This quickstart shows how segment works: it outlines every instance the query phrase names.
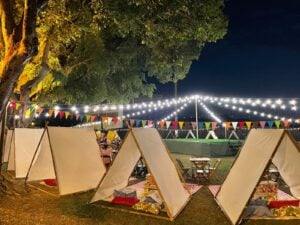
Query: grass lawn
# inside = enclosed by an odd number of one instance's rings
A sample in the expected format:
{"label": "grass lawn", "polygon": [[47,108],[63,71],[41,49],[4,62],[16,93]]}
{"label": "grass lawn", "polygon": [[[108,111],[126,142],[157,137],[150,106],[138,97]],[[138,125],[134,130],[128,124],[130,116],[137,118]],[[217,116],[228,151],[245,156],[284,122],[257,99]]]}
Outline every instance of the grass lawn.
{"label": "grass lawn", "polygon": [[[87,204],[93,194],[92,192],[61,197],[59,198],[51,196],[39,191],[31,189],[29,192],[22,195],[0,195],[0,225],[7,225],[77,225],[81,224],[86,225],[102,224],[109,225],[220,225],[231,225],[218,207],[207,187],[203,186],[192,198],[192,199],[176,220],[172,222],[128,213],[117,210],[112,210],[93,205]],[[269,220],[249,220],[242,224],[253,225],[300,225],[300,220],[285,220],[281,221]],[[222,178],[226,174],[234,159],[233,157],[223,158],[218,173]],[[176,154],[173,158],[180,158],[185,166],[190,166],[189,156]],[[213,180],[212,182],[217,184],[223,181]]]}

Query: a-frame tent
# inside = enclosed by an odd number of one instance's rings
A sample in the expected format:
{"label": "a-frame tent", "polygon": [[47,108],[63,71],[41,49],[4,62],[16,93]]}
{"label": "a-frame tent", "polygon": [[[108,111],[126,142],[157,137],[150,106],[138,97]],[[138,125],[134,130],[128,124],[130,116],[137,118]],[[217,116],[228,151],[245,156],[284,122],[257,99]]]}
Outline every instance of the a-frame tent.
{"label": "a-frame tent", "polygon": [[9,144],[5,147],[10,148],[5,150],[4,158],[8,157],[8,162],[7,171],[14,171],[15,178],[25,178],[29,168],[34,155],[35,151],[40,139],[43,132],[43,129],[20,128],[15,128],[12,134],[11,143],[6,143]]}
{"label": "a-frame tent", "polygon": [[106,169],[101,157],[94,130],[87,128],[48,127],[47,127],[42,136],[29,169],[26,179],[26,183],[34,184],[33,181],[40,181],[46,179],[56,179],[59,193],[59,195],[63,195],[81,192],[96,188],[99,182],[105,174]]}
{"label": "a-frame tent", "polygon": [[264,172],[270,164],[271,162],[276,166],[284,181],[289,187],[292,194],[295,198],[300,199],[300,178],[299,174],[300,168],[300,152],[299,147],[291,136],[286,130],[280,129],[252,129],[249,133],[244,145],[240,151],[234,163],[223,184],[216,195],[216,200],[224,213],[232,224],[237,224],[241,222],[243,213],[246,207],[251,199],[260,180]]}
{"label": "a-frame tent", "polygon": [[128,181],[134,168],[140,157],[142,157],[146,163],[149,171],[153,176],[159,192],[161,196],[169,217],[172,221],[179,214],[191,198],[190,193],[185,189],[180,176],[172,159],[157,130],[154,128],[132,128],[128,133],[112,165],[103,179],[99,184],[95,194],[90,202],[95,202],[101,200],[105,200],[113,194],[114,190],[122,189],[128,185]]}
{"label": "a-frame tent", "polygon": [[6,134],[4,146],[4,151],[2,155],[2,163],[8,163],[9,154],[10,148],[12,142],[13,130],[8,129]]}

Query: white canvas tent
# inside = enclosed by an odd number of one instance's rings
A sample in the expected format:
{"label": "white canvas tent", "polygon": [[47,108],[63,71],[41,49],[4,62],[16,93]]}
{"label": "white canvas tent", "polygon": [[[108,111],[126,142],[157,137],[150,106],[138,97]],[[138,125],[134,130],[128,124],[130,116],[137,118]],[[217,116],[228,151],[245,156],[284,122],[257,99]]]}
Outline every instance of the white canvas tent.
{"label": "white canvas tent", "polygon": [[114,190],[122,189],[128,185],[129,178],[136,164],[141,156],[143,157],[154,179],[167,211],[168,216],[173,219],[178,215],[188,202],[191,197],[189,193],[184,187],[180,178],[177,170],[158,132],[155,128],[132,128],[127,135],[113,163],[103,180],[101,181],[91,202],[95,202],[101,200],[105,200],[112,195]]}
{"label": "white canvas tent", "polygon": [[210,130],[207,135],[205,139],[209,139],[211,137],[214,139],[218,139],[218,138],[214,131],[212,130]]}
{"label": "white canvas tent", "polygon": [[300,178],[299,174],[300,168],[300,151],[298,146],[288,132],[282,129],[252,129],[249,133],[244,145],[236,159],[221,188],[216,195],[216,200],[225,214],[229,219],[232,224],[238,224],[243,219],[242,215],[256,188],[264,172],[271,162],[276,166],[286,184],[290,187],[290,190],[294,197],[300,199]]}
{"label": "white canvas tent", "polygon": [[8,162],[10,147],[12,142],[13,130],[7,130],[5,141],[4,150],[2,160],[3,163],[7,163]]}
{"label": "white canvas tent", "polygon": [[8,151],[3,155],[8,158],[8,164],[7,171],[15,171],[15,178],[25,178],[27,173],[35,151],[40,139],[44,129],[17,128],[15,128],[12,134],[11,143],[5,147],[10,147]]}
{"label": "white canvas tent", "polygon": [[47,127],[41,138],[41,140],[35,154],[26,178],[26,183],[34,181],[38,181],[46,179],[52,179],[56,178],[59,192],[60,195],[72,194],[72,193],[85,191],[96,188],[99,182],[105,174],[106,169],[100,155],[99,147],[96,141],[96,136],[93,129],[83,128]]}

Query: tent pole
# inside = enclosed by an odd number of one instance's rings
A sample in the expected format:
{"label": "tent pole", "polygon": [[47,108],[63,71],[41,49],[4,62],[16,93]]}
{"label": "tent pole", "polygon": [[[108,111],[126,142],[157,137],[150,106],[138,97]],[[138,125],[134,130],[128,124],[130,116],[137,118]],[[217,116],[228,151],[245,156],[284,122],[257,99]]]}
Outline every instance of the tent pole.
{"label": "tent pole", "polygon": [[199,139],[199,135],[198,120],[198,109],[197,105],[198,97],[196,97],[195,100],[195,112],[196,126],[196,138]]}

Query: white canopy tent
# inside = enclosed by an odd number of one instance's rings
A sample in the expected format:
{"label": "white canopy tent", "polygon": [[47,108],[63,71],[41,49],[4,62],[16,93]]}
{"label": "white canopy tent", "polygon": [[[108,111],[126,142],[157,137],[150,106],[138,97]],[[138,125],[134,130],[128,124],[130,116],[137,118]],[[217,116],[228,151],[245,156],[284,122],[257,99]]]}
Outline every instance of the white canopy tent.
{"label": "white canopy tent", "polygon": [[8,162],[10,147],[12,142],[13,130],[9,130],[8,128],[6,135],[4,149],[2,160],[3,163],[7,163]]}
{"label": "white canopy tent", "polygon": [[[15,178],[25,178],[37,147],[40,139],[44,129],[17,128],[15,128],[13,132],[10,144],[5,145],[8,149],[5,150],[4,161],[7,156],[8,160],[8,164],[7,171],[15,171]],[[8,143],[10,141],[7,139]]]}
{"label": "white canopy tent", "polygon": [[244,145],[236,159],[221,188],[216,195],[216,200],[225,214],[229,219],[232,224],[238,224],[243,219],[242,215],[256,188],[264,172],[271,162],[276,166],[284,181],[288,185],[293,196],[300,199],[300,178],[299,174],[300,168],[300,151],[298,146],[288,132],[282,129],[252,129],[248,135]]}
{"label": "white canopy tent", "polygon": [[167,211],[168,216],[173,219],[179,214],[191,198],[190,194],[184,187],[180,178],[177,170],[168,151],[165,146],[158,132],[155,128],[132,128],[128,133],[112,165],[109,169],[106,175],[100,183],[91,201],[92,203],[103,199],[104,201],[112,195],[114,190],[123,188],[127,186],[129,178],[136,164],[141,156],[142,156],[146,163],[150,172],[154,178],[157,187]]}
{"label": "white canopy tent", "polygon": [[60,196],[73,193],[85,191],[96,188],[106,171],[104,164],[100,155],[99,147],[96,141],[96,136],[94,130],[90,129],[58,127],[47,127],[41,138],[41,140],[35,154],[26,178],[26,183],[33,181],[39,181],[45,179],[52,179],[56,178]]}

